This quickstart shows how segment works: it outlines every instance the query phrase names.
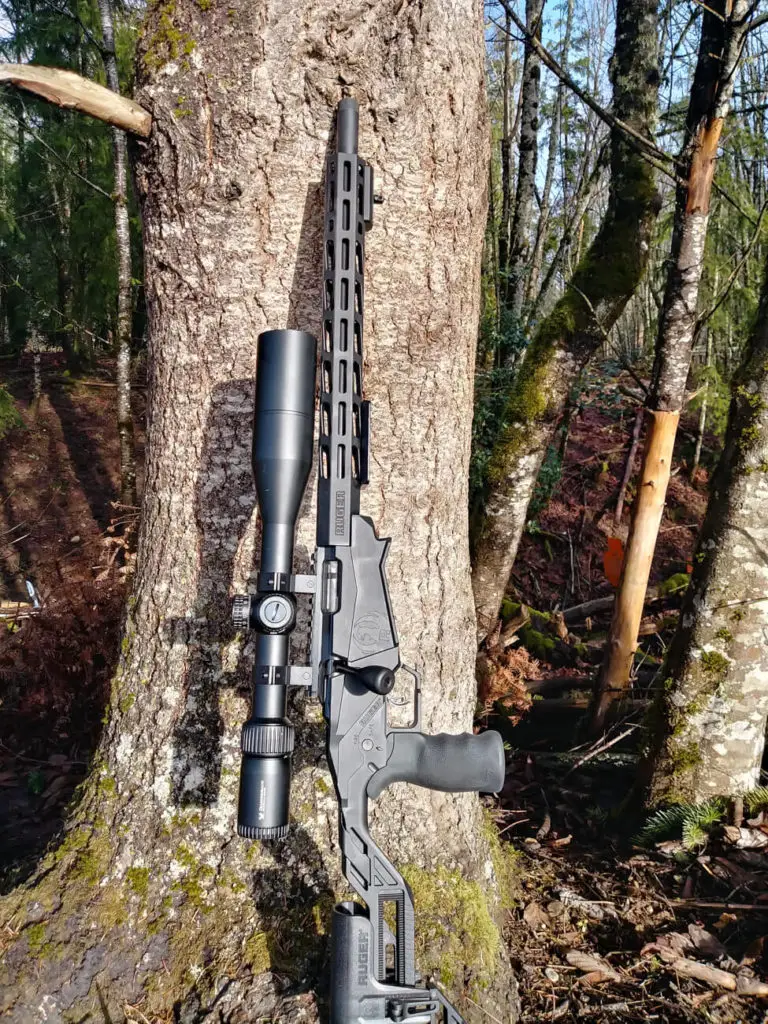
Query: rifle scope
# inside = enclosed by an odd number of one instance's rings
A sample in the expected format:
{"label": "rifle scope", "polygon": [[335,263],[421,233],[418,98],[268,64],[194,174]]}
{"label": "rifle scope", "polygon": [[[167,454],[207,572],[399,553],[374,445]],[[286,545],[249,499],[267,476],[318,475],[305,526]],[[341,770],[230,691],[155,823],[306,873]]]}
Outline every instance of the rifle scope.
{"label": "rifle scope", "polygon": [[256,633],[256,655],[254,663],[252,709],[241,735],[242,760],[238,812],[238,834],[253,839],[273,839],[286,835],[288,827],[291,758],[294,747],[294,729],[287,717],[287,692],[289,681],[289,636],[295,626],[296,604],[291,578],[297,517],[312,465],[315,392],[316,340],[311,334],[295,330],[271,330],[259,335],[257,350],[257,372],[253,430],[252,463],[262,530],[258,593],[252,597],[235,597],[232,618],[239,629],[253,628]]}

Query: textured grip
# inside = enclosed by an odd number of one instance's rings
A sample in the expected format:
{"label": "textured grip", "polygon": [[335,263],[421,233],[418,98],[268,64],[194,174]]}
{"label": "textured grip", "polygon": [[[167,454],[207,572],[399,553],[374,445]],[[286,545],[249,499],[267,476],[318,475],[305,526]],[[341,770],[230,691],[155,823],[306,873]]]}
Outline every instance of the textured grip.
{"label": "textured grip", "polygon": [[488,731],[480,735],[466,734],[457,735],[443,734],[428,736],[420,733],[394,732],[392,752],[386,765],[372,776],[367,789],[368,795],[375,800],[393,782],[403,781],[427,788],[447,792],[477,791],[482,792],[497,792],[503,787],[505,773],[505,764],[503,743],[499,732]]}

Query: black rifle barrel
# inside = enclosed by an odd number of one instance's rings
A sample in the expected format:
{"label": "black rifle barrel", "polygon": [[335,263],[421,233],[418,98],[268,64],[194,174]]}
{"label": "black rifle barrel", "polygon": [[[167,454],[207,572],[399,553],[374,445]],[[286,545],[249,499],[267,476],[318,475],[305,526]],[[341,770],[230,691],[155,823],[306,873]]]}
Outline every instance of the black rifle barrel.
{"label": "black rifle barrel", "polygon": [[337,116],[337,153],[357,153],[358,141],[358,124],[359,118],[357,101],[352,98],[345,98],[340,101]]}

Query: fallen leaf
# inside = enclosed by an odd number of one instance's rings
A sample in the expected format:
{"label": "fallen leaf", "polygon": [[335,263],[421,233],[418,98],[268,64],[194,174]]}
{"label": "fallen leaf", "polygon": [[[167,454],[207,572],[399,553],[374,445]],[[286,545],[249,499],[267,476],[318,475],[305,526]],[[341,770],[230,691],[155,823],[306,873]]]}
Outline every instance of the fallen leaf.
{"label": "fallen leaf", "polygon": [[651,952],[656,952],[665,958],[672,958],[693,951],[695,947],[690,937],[682,933],[670,932],[660,936],[654,941],[643,946],[640,954],[644,956]]}
{"label": "fallen leaf", "polygon": [[546,911],[537,903],[531,902],[526,907],[523,913],[523,919],[533,932],[541,931],[547,927],[549,923],[549,917]]}
{"label": "fallen leaf", "polygon": [[601,971],[594,971],[582,976],[577,982],[582,984],[595,986],[604,982],[620,980],[616,977],[605,973]]}
{"label": "fallen leaf", "polygon": [[738,849],[745,850],[761,849],[768,846],[768,834],[759,829],[754,829],[745,827],[729,826],[725,826],[723,830],[726,839]]}
{"label": "fallen leaf", "polygon": [[726,949],[720,940],[702,927],[696,924],[689,924],[688,929],[688,933],[693,944],[698,951],[714,959],[718,959],[727,955]]}
{"label": "fallen leaf", "polygon": [[621,540],[616,537],[607,537],[606,549],[603,556],[603,566],[605,575],[609,582],[615,587],[619,585],[624,558],[624,547]]}
{"label": "fallen leaf", "polygon": [[736,988],[736,979],[734,975],[728,972],[681,956],[671,949],[660,947],[657,950],[662,961],[669,970],[680,976],[686,977],[701,981],[716,988],[722,988],[734,992]]}
{"label": "fallen leaf", "polygon": [[590,918],[597,921],[602,921],[607,917],[615,919],[619,916],[611,902],[598,902],[586,899],[571,889],[562,888],[554,891],[558,898],[567,907],[571,907]]}
{"label": "fallen leaf", "polygon": [[577,950],[570,950],[566,955],[566,961],[572,966],[584,972],[587,976],[583,981],[598,975],[599,980],[621,981],[621,977],[602,957]]}

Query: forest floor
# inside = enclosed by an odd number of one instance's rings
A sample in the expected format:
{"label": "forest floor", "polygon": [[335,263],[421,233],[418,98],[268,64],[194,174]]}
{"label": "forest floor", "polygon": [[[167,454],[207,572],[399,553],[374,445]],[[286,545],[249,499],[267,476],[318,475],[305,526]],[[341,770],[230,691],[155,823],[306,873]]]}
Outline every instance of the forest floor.
{"label": "forest floor", "polygon": [[[531,524],[521,546],[496,648],[490,651],[480,690],[486,711],[506,735],[514,766],[493,814],[513,854],[520,881],[508,919],[509,945],[520,979],[524,1021],[750,1021],[766,1019],[762,982],[768,966],[768,859],[761,849],[740,849],[722,827],[696,849],[686,850],[678,835],[641,849],[631,839],[643,821],[630,800],[645,705],[675,624],[706,502],[707,469],[692,484],[687,470],[694,443],[682,437],[654,564],[635,683],[629,699],[596,744],[583,734],[590,681],[600,660],[631,507],[631,483],[619,523],[613,516],[636,416],[612,379],[598,370],[590,376],[569,425],[567,443],[546,462]],[[109,365],[89,373],[87,386],[68,379],[54,359],[45,365],[45,393],[34,410],[28,371],[7,378],[24,420],[0,446],[0,601],[28,601],[25,580],[32,580],[43,601],[43,611],[29,618],[0,620],[0,892],[24,876],[62,824],[63,815],[97,741],[118,649],[129,559],[121,543],[122,529],[136,514],[115,506],[118,490],[118,445],[113,413],[114,389],[108,387]],[[139,462],[143,454],[144,392],[135,391]],[[758,843],[762,816],[746,832]]]}

